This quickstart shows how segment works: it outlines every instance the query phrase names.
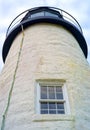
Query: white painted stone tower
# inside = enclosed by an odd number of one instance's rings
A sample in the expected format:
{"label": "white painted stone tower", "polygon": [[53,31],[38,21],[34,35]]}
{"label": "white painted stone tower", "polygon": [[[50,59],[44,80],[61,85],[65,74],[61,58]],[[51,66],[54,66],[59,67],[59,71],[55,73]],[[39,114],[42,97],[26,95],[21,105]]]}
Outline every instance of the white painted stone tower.
{"label": "white painted stone tower", "polygon": [[[66,12],[62,10],[54,8],[48,7],[38,7],[24,12],[20,15],[13,21],[8,29],[6,39],[4,43],[3,50],[3,60],[5,64],[0,77],[0,124],[1,130],[90,130],[90,67],[86,59],[87,57],[87,46],[83,35],[80,26],[74,18]],[[21,21],[15,25],[14,24],[15,21],[23,15],[23,17]],[[76,24],[72,23],[68,18],[72,18],[72,19]]]}

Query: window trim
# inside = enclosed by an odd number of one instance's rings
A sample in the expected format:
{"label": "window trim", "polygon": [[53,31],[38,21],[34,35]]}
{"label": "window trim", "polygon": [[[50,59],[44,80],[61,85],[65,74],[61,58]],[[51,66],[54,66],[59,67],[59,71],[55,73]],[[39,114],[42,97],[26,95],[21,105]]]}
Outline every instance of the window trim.
{"label": "window trim", "polygon": [[[50,114],[40,114],[40,102],[64,102],[64,106],[65,114],[63,114],[64,115],[69,115],[70,113],[70,107],[68,97],[66,85],[66,83],[64,82],[56,81],[54,82],[50,81],[52,82],[48,81],[50,82],[44,81],[38,81],[36,87],[36,113],[42,115],[52,115]],[[57,85],[58,86],[62,86],[63,94],[63,99],[62,100],[58,99],[60,100],[56,99],[52,100],[53,99],[41,99],[40,96],[41,91],[40,88],[41,85],[49,85],[53,86]],[[54,114],[57,115],[62,115],[62,114]]]}

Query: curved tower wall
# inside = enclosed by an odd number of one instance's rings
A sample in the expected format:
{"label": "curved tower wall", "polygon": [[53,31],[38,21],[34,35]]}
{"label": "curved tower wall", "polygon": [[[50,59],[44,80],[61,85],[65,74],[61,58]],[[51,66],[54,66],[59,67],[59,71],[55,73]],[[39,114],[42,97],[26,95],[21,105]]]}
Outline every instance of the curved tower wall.
{"label": "curved tower wall", "polygon": [[[43,23],[39,23],[41,24],[36,24],[31,26],[24,30],[24,39],[21,54],[17,71],[14,85],[9,108],[5,122],[5,130],[43,130],[81,130],[89,130],[90,128],[90,72],[90,68],[76,40],[70,32],[61,26],[53,24]],[[68,96],[70,110],[69,114],[63,115],[43,115],[37,114],[36,109],[37,109],[36,102],[37,98],[36,91],[36,86],[38,81],[61,82],[65,82]],[[22,32],[17,36],[13,42],[6,60],[5,65],[2,71],[0,78],[0,123],[1,125],[2,115],[5,109],[7,103],[8,95],[12,82],[14,73],[18,58],[18,54],[20,50],[20,46],[22,38]]]}

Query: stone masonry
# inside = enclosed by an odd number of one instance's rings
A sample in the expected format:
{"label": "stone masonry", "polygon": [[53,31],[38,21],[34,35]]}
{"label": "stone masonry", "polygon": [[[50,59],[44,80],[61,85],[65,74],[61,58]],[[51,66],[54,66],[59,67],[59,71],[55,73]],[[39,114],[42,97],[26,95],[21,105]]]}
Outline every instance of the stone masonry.
{"label": "stone masonry", "polygon": [[[78,43],[72,34],[67,30],[61,26],[53,24],[39,23],[41,24],[36,24],[29,27],[24,31],[24,40],[21,54],[19,64],[17,71],[13,90],[11,98],[10,104],[5,123],[5,130],[90,130],[90,67]],[[37,81],[45,81],[65,81],[69,100],[70,108],[70,114],[66,115],[41,115],[36,113],[36,87]],[[0,124],[1,124],[3,112],[4,112],[7,102],[8,95],[11,85],[13,79],[14,71],[16,66],[18,54],[22,37],[22,31],[14,40],[8,55],[3,69],[0,76]]]}

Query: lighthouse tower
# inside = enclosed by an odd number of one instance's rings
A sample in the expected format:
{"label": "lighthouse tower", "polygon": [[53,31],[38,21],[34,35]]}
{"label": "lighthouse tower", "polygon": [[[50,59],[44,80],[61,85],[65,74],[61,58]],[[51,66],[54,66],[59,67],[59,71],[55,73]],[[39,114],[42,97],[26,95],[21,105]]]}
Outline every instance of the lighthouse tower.
{"label": "lighthouse tower", "polygon": [[90,67],[87,61],[87,45],[83,35],[82,30],[79,24],[73,16],[63,10],[57,8],[51,7],[37,7],[32,9],[27,10],[16,17],[12,22],[9,27],[7,31],[6,38],[3,47],[3,51],[2,56],[5,64],[0,77],[0,124],[1,130],[90,130]]}

